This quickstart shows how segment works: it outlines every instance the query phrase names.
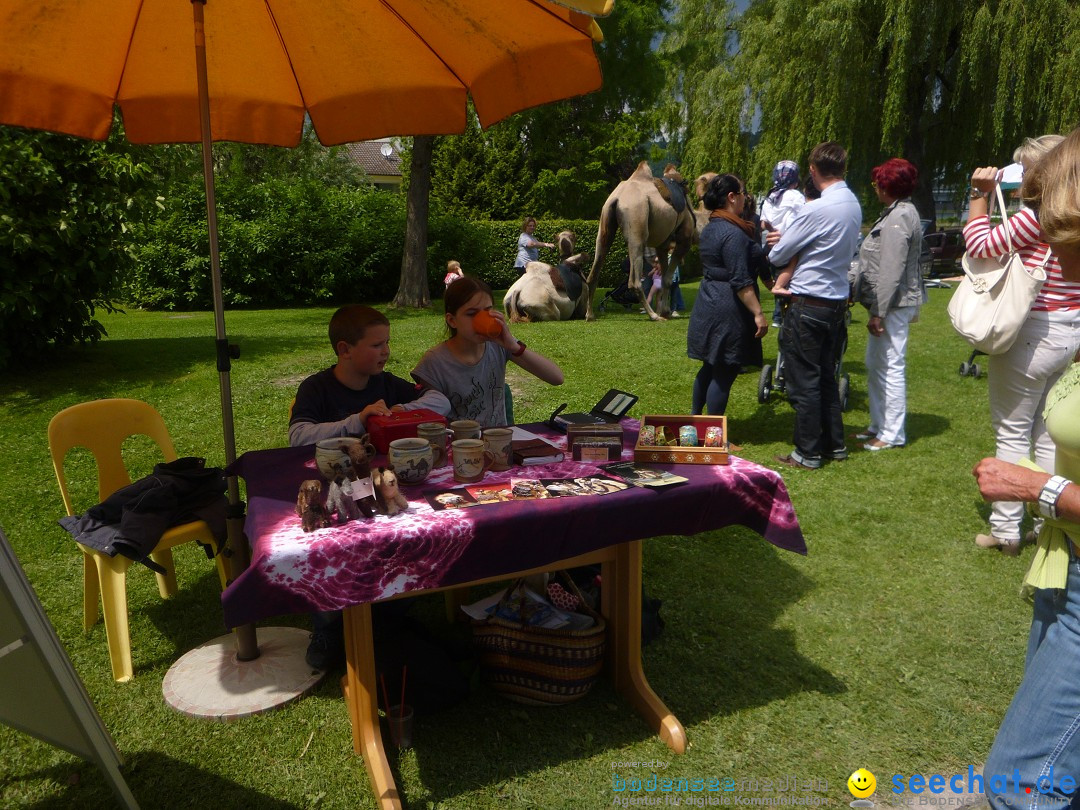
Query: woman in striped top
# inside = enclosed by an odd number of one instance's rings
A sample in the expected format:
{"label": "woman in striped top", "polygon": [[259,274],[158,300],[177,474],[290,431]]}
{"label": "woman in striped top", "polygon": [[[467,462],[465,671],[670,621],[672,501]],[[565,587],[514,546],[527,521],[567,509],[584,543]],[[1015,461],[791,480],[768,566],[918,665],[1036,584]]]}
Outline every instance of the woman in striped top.
{"label": "woman in striped top", "polygon": [[[988,215],[988,198],[999,175],[996,167],[977,168],[972,175],[968,221],[964,229],[966,248],[973,257],[993,257],[1007,254],[1009,236],[1027,268],[1045,267],[1047,279],[1013,345],[1007,352],[989,357],[989,395],[991,419],[996,439],[996,458],[1011,462],[1034,455],[1035,461],[1046,470],[1054,469],[1054,444],[1048,436],[1043,418],[1046,396],[1080,347],[1080,283],[1063,279],[1059,262],[1045,242],[1034,211],[1022,206],[1017,214],[1008,218],[1008,238],[1004,224],[992,228]],[[989,534],[977,534],[975,543],[982,548],[996,548],[1013,557],[1019,554],[1023,503],[999,501],[992,504]],[[1064,138],[1058,135],[1027,138],[1012,156],[1029,173],[1038,160]]]}

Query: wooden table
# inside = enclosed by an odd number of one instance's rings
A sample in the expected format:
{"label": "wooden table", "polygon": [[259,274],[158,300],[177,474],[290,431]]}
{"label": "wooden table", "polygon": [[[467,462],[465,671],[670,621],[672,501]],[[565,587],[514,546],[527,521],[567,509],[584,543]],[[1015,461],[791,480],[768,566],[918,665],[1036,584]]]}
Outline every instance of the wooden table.
{"label": "wooden table", "polygon": [[[749,526],[775,545],[801,554],[807,551],[782,479],[777,472],[732,456],[729,466],[673,465],[671,470],[690,479],[686,484],[659,490],[636,488],[611,494],[494,504],[435,512],[421,496],[425,489],[453,485],[448,468],[436,471],[423,486],[403,490],[410,499],[409,514],[350,523],[304,535],[293,509],[300,481],[315,477],[312,447],[249,452],[239,459],[235,471],[246,480],[250,506],[245,530],[253,546],[252,564],[222,595],[227,625],[234,626],[274,615],[344,609],[347,667],[343,685],[352,723],[354,748],[362,756],[381,807],[402,806],[387,760],[380,730],[370,604],[392,598],[502,580],[532,573],[600,563],[603,581],[601,611],[609,624],[606,667],[617,689],[676,754],[686,751],[686,731],[650,687],[641,667],[641,540],[658,535],[690,535],[735,524]],[[596,465],[571,461],[487,475],[485,483],[511,478],[574,478],[597,473]],[[631,458],[630,438],[636,435],[636,421],[626,420],[625,458]]]}

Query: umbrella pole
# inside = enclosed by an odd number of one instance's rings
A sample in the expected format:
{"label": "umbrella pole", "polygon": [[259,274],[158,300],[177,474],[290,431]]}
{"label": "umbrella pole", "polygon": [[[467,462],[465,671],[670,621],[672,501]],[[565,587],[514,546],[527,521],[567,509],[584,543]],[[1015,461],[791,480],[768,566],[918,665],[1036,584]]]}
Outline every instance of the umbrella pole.
{"label": "umbrella pole", "polygon": [[[224,437],[226,467],[231,466],[236,461],[236,456],[230,373],[231,355],[225,328],[222,283],[220,266],[211,134],[203,7],[206,0],[192,0],[193,7],[204,178],[212,278],[216,341],[216,353]],[[250,558],[247,542],[243,534],[244,506],[240,499],[237,476],[231,474],[227,479],[229,505],[227,523],[228,545],[232,552],[230,566],[233,578],[248,567]],[[254,625],[249,624],[234,628],[238,659],[242,661],[254,660],[260,656]]]}
{"label": "umbrella pole", "polygon": [[[229,720],[278,708],[302,696],[320,681],[324,673],[307,666],[304,653],[309,633],[298,628],[262,627],[263,648],[260,652],[253,624],[238,627],[231,633],[212,640],[184,654],[170,669],[161,683],[165,702],[182,713],[208,719]],[[218,247],[218,236],[214,190],[203,12],[204,0],[192,0],[193,8],[202,141],[216,329],[216,341],[226,459],[230,466],[236,457],[230,378],[231,356],[224,325],[224,309]],[[243,534],[244,509],[235,475],[227,477],[229,504],[227,516],[228,540],[233,553],[232,577],[239,575],[249,564],[249,550]]]}

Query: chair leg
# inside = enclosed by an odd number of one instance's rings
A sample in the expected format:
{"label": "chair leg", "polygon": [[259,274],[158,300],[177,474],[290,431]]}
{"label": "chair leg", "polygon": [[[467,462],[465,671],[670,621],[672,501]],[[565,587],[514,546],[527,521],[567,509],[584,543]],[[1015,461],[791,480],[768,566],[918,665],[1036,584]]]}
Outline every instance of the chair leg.
{"label": "chair leg", "polygon": [[102,604],[108,645],[113,676],[115,681],[122,682],[130,681],[133,676],[126,590],[126,572],[131,562],[120,556],[110,558],[104,555],[99,555],[94,558],[96,563],[101,586]]}
{"label": "chair leg", "polygon": [[214,558],[220,581],[223,592],[232,578],[230,561],[223,553],[217,553]]}
{"label": "chair leg", "polygon": [[88,631],[96,624],[98,617],[98,606],[100,594],[99,576],[93,555],[82,551],[83,564],[84,594],[83,592],[84,632]]}
{"label": "chair leg", "polygon": [[150,554],[151,559],[160,565],[166,570],[166,574],[155,574],[157,581],[158,589],[162,599],[167,599],[176,595],[178,588],[176,579],[175,566],[171,549],[158,549]]}

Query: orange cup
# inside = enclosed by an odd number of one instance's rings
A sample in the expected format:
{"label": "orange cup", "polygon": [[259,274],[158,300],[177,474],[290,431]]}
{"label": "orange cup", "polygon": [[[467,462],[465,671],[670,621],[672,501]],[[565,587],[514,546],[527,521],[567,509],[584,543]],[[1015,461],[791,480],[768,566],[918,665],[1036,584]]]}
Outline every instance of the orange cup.
{"label": "orange cup", "polygon": [[496,338],[500,336],[504,325],[487,310],[479,310],[473,318],[473,327],[476,332],[481,335],[492,338]]}

